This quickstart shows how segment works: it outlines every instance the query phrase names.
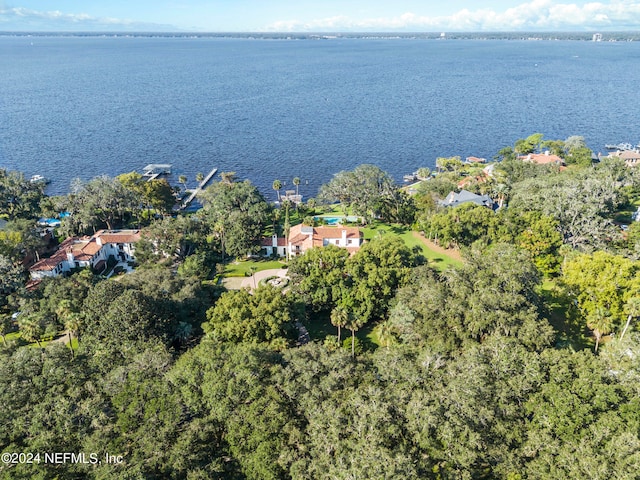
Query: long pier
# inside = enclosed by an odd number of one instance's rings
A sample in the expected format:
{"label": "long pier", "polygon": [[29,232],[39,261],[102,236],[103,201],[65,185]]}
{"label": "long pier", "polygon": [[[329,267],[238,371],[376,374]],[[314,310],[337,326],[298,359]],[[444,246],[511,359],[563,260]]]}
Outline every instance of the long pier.
{"label": "long pier", "polygon": [[214,167],[209,173],[200,183],[196,189],[192,191],[188,198],[182,203],[181,209],[186,209],[189,205],[202,190],[211,180],[216,173],[218,169]]}

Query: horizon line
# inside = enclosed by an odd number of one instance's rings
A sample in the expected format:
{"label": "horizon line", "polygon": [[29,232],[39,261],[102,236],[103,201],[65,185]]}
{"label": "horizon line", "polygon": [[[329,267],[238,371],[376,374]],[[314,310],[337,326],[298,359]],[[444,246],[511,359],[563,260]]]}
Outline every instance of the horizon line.
{"label": "horizon line", "polygon": [[325,34],[348,35],[381,34],[410,35],[439,35],[443,33],[450,34],[477,34],[511,34],[515,35],[526,34],[574,34],[587,35],[592,33],[615,34],[629,34],[640,35],[640,30],[602,30],[594,29],[592,30],[431,30],[427,31],[385,30],[358,31],[340,30],[294,31],[262,31],[252,30],[222,31],[192,30],[108,30],[0,30],[0,34],[89,34],[93,35],[114,34],[168,34],[193,35],[197,34],[204,35],[313,35]]}

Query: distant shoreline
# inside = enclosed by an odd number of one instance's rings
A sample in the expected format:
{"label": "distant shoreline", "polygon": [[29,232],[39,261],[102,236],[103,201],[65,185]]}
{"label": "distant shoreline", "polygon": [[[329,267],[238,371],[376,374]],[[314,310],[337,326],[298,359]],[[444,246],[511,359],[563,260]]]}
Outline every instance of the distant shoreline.
{"label": "distant shoreline", "polygon": [[260,32],[128,32],[81,32],[63,31],[57,32],[35,31],[0,31],[0,37],[103,37],[180,38],[225,38],[267,40],[334,40],[338,39],[395,40],[405,39],[410,40],[501,40],[540,41],[593,41],[593,34],[601,33],[602,39],[598,42],[623,42],[640,41],[640,32],[636,31],[602,32],[595,31],[583,32],[446,32],[277,32],[270,33]]}

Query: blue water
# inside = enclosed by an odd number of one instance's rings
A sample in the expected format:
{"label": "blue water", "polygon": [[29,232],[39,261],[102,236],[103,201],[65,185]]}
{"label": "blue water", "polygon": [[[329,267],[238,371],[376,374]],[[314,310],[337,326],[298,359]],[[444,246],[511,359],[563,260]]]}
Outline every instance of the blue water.
{"label": "blue water", "polygon": [[352,39],[284,41],[208,38],[0,37],[0,167],[25,171],[26,175],[40,174],[52,179],[49,193],[66,193],[73,177],[88,179],[101,174],[113,175],[143,168],[147,163],[172,163],[175,175],[185,174],[194,186],[196,173],[216,167],[252,181],[271,199],[276,199],[271,184],[277,177],[290,189],[293,176],[301,177],[300,193],[309,198],[335,173],[365,163],[375,163],[398,179],[422,166],[433,166],[437,156],[477,156],[491,158],[500,148],[537,131],[552,139],[582,135],[596,152],[609,143],[640,141],[636,67],[640,60],[640,43],[600,43],[567,41],[397,40]]}

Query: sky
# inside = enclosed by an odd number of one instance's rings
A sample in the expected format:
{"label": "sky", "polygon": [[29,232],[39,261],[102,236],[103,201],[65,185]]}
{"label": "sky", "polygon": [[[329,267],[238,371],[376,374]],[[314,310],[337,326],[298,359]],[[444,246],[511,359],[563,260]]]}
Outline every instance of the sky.
{"label": "sky", "polygon": [[185,31],[214,32],[351,32],[526,31],[627,31],[640,29],[640,1],[628,0],[581,1],[535,0],[390,0],[38,0],[0,0],[0,31]]}

